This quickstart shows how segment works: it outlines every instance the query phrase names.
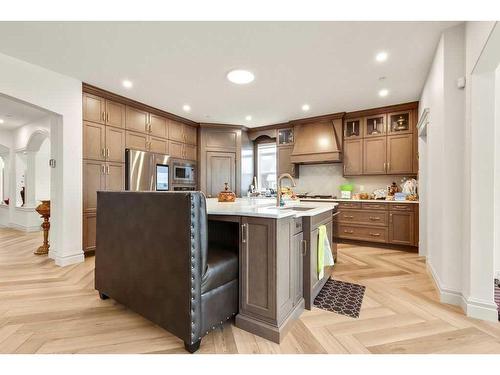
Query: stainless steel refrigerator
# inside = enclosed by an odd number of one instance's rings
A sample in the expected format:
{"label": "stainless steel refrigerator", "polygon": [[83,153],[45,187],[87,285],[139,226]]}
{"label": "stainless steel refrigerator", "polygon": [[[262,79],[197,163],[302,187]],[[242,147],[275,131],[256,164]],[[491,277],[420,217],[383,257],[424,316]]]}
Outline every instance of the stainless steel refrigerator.
{"label": "stainless steel refrigerator", "polygon": [[126,149],[125,154],[126,167],[125,172],[125,189],[132,191],[168,191],[170,186],[169,165],[169,155],[160,154],[142,151]]}

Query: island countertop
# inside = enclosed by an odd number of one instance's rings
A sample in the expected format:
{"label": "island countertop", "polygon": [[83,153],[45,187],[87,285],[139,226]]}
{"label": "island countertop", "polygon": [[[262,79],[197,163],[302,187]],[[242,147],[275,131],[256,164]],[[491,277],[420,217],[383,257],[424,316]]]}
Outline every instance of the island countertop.
{"label": "island countertop", "polygon": [[[314,216],[327,211],[335,209],[338,204],[334,202],[305,202],[291,201],[286,203],[285,207],[280,208],[276,207],[276,200],[268,198],[237,198],[235,202],[218,202],[217,198],[206,198],[208,215],[220,215],[243,216],[259,217],[276,218]],[[312,209],[299,211],[292,209],[297,206],[299,209],[310,208]]]}

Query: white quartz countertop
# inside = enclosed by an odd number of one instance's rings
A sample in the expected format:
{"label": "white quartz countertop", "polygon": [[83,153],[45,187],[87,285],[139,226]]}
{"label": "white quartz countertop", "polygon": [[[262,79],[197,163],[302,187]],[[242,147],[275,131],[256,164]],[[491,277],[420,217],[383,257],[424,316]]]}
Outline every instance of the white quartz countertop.
{"label": "white quartz countertop", "polygon": [[417,201],[411,201],[407,200],[403,201],[389,200],[361,199],[329,199],[307,198],[301,198],[300,201],[303,202],[356,202],[377,203],[387,203],[404,204],[409,203],[416,204],[420,203]]}
{"label": "white quartz countertop", "polygon": [[[217,198],[207,198],[207,211],[209,215],[247,216],[256,217],[278,218],[293,217],[314,216],[333,209],[339,204],[333,202],[309,202],[287,201],[284,208],[280,208],[276,207],[276,198],[237,198],[235,202],[218,202]],[[299,211],[293,210],[293,207],[306,208],[312,208],[308,210]]]}

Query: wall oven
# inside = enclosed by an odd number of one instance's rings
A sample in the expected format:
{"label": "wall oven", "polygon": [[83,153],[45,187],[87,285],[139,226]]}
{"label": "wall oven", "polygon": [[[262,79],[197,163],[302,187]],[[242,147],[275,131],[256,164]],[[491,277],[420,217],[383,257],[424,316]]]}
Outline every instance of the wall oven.
{"label": "wall oven", "polygon": [[193,163],[184,162],[180,161],[173,161],[172,166],[172,184],[191,185],[196,185],[196,165]]}

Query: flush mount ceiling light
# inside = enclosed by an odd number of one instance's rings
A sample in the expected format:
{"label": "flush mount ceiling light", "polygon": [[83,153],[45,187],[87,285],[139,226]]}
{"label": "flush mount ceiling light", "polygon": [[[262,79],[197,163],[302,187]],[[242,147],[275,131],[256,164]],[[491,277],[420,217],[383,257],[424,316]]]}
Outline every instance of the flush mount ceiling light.
{"label": "flush mount ceiling light", "polygon": [[4,120],[2,119],[0,119],[0,124],[3,124],[4,122]]}
{"label": "flush mount ceiling light", "polygon": [[386,97],[388,95],[389,91],[386,89],[381,89],[378,93],[379,96],[382,97]]}
{"label": "flush mount ceiling light", "polygon": [[245,117],[246,121],[251,121],[252,120],[252,116],[248,115]]}
{"label": "flush mount ceiling light", "polygon": [[230,82],[241,85],[250,83],[254,81],[255,77],[253,73],[247,70],[240,69],[236,69],[231,71],[227,74],[227,78]]}
{"label": "flush mount ceiling light", "polygon": [[186,104],[184,104],[182,108],[185,112],[190,112],[191,108],[190,105]]}
{"label": "flush mount ceiling light", "polygon": [[310,110],[310,106],[307,104],[303,104],[301,108],[302,108],[302,111],[306,112]]}
{"label": "flush mount ceiling light", "polygon": [[132,88],[133,87],[133,83],[129,80],[123,80],[122,83],[123,87],[127,88],[128,89]]}
{"label": "flush mount ceiling light", "polygon": [[388,56],[387,52],[379,52],[378,54],[377,52],[375,59],[379,62],[383,62],[387,60]]}

